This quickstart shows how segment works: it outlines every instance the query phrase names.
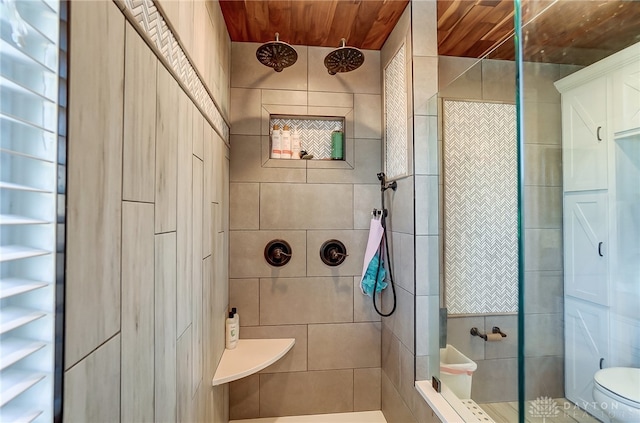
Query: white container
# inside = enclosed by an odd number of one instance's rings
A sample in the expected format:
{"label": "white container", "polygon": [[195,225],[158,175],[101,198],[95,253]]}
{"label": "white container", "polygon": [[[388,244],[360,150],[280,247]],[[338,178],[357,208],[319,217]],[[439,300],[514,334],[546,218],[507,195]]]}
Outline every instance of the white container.
{"label": "white container", "polygon": [[233,307],[231,311],[233,314],[234,320],[237,326],[237,339],[240,339],[240,317],[238,312],[237,314],[237,308],[235,307]]}
{"label": "white container", "polygon": [[281,143],[281,147],[282,151],[281,156],[282,159],[291,159],[292,155],[291,146],[291,133],[290,129],[288,125],[284,125],[282,132]]}
{"label": "white container", "polygon": [[281,158],[282,148],[282,132],[280,129],[279,125],[275,124],[273,127],[272,137],[271,152],[271,158],[277,159]]}
{"label": "white container", "polygon": [[226,342],[225,347],[230,350],[236,348],[238,340],[238,329],[236,321],[234,314],[230,311],[229,316],[226,320]]}
{"label": "white container", "polygon": [[472,377],[473,373],[477,368],[477,364],[459,351],[451,345],[447,344],[446,348],[440,349],[440,380],[460,399],[471,399]]}
{"label": "white container", "polygon": [[300,158],[301,145],[300,136],[296,128],[294,128],[291,134],[291,147],[292,159],[300,159],[301,157]]}

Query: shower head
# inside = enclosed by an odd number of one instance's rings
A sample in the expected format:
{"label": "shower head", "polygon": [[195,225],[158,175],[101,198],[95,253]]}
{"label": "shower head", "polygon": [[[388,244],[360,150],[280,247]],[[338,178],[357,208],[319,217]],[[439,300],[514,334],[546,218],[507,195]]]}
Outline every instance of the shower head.
{"label": "shower head", "polygon": [[360,67],[364,61],[364,55],[360,50],[354,47],[345,47],[346,39],[342,38],[340,47],[334,50],[327,55],[324,60],[324,64],[327,69],[329,74],[334,75],[339,72],[350,72]]}
{"label": "shower head", "polygon": [[296,50],[290,45],[279,40],[279,33],[275,33],[275,41],[265,43],[259,47],[256,52],[256,56],[260,63],[264,65],[272,68],[277,72],[281,72],[283,69],[292,65],[297,61],[298,56]]}

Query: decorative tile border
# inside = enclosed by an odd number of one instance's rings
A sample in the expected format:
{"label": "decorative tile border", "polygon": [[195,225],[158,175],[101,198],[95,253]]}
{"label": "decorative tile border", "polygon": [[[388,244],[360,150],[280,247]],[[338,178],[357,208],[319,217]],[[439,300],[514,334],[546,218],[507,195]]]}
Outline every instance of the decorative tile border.
{"label": "decorative tile border", "polygon": [[124,6],[123,10],[133,23],[137,24],[140,31],[151,45],[155,47],[157,53],[161,55],[171,72],[186,88],[188,93],[215,129],[228,144],[229,140],[229,128],[216,104],[190,62],[182,47],[167,24],[163,16],[152,0],[125,0],[119,5]]}
{"label": "decorative tile border", "polygon": [[512,313],[518,311],[518,270],[517,195],[516,116],[515,105],[508,104],[444,100],[444,108],[444,224],[445,237],[444,258],[444,270],[447,307],[450,314]]}
{"label": "decorative tile border", "polygon": [[384,146],[385,156],[385,171],[388,178],[395,178],[404,176],[408,174],[407,120],[407,100],[405,54],[405,45],[403,44],[384,71],[385,125],[385,142]]}

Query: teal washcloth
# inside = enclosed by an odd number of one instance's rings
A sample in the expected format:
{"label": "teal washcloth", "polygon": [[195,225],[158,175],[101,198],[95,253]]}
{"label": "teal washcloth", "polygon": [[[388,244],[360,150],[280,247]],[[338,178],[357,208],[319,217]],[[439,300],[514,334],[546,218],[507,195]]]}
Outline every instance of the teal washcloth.
{"label": "teal washcloth", "polygon": [[384,281],[386,275],[386,271],[384,267],[384,260],[380,261],[380,267],[378,271],[379,254],[375,254],[369,263],[367,270],[361,284],[362,291],[367,295],[371,296],[373,291],[376,278],[376,274],[378,277],[378,282],[376,288],[376,292],[380,292],[387,287],[388,284]]}

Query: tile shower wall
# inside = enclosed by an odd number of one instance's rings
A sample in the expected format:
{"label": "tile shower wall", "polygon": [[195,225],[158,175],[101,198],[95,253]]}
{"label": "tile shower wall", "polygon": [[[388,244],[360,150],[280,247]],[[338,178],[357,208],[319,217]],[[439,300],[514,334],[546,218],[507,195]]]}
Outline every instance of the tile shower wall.
{"label": "tile shower wall", "polygon": [[[410,3],[381,51],[381,64],[384,70],[404,47],[404,67],[407,95],[407,107],[406,176],[397,180],[397,191],[386,190],[386,204],[390,214],[388,225],[394,277],[396,283],[397,307],[393,316],[383,319],[382,332],[382,411],[389,422],[429,422],[438,420],[414,387],[414,380],[427,378],[430,355],[437,362],[437,343],[434,354],[429,338],[437,339],[438,305],[438,277],[437,224],[438,208],[433,206],[437,201],[437,166],[430,165],[437,162],[437,141],[434,124],[430,126],[430,115],[436,113],[427,100],[437,92],[436,2],[420,1]],[[388,288],[383,295],[383,311],[390,311],[393,299]]]}
{"label": "tile shower wall", "polygon": [[[68,202],[65,365],[64,382],[64,421],[74,422],[155,421],[228,421],[228,388],[209,386],[224,347],[224,319],[228,301],[227,267],[228,211],[228,147],[209,121],[220,122],[202,114],[190,97],[165,66],[164,50],[152,49],[135,29],[138,24],[125,3],[99,2],[74,2],[70,6],[70,21]],[[202,81],[219,106],[216,112],[227,115],[230,43],[217,2],[185,2],[162,2],[163,15],[177,31],[175,35],[202,76],[217,75]],[[134,3],[135,12],[148,13],[158,25],[157,6],[150,1]],[[215,61],[201,62],[206,55],[194,46],[196,39],[208,47],[215,46],[216,71],[211,68]]]}
{"label": "tile shower wall", "polygon": [[[230,419],[354,411],[379,410],[381,402],[380,318],[373,311],[370,299],[360,292],[359,283],[372,208],[380,207],[377,173],[381,168],[381,127],[380,52],[364,50],[365,62],[361,68],[348,74],[328,75],[322,61],[331,48],[296,46],[298,62],[279,74],[261,64],[254,58],[258,43],[232,43],[231,114],[231,146],[229,302],[240,311],[241,338],[296,338],[295,346],[285,357],[259,373],[230,383]],[[345,161],[269,159],[269,114],[291,115],[336,116],[345,118]],[[264,259],[264,246],[272,239],[284,239],[291,245],[294,255],[284,267],[271,267]],[[320,246],[327,240],[335,238],[345,243],[349,256],[339,267],[328,267],[319,259]]]}
{"label": "tile shower wall", "polygon": [[[536,368],[536,372],[526,370],[527,377],[525,391],[528,400],[541,396],[563,397],[563,311],[562,242],[562,208],[560,96],[553,86],[554,81],[574,71],[575,67],[559,65],[526,63],[524,67],[529,92],[528,99],[537,99],[524,104],[525,121],[539,123],[525,128],[525,234],[526,238],[525,259],[525,331],[527,335],[525,342],[525,367]],[[478,402],[517,401],[517,348],[518,336],[516,315],[481,315],[465,317],[449,317],[447,327],[447,341],[479,364],[473,378],[472,398]],[[512,61],[484,60],[474,66],[468,59],[447,57],[441,57],[439,62],[441,81],[440,95],[445,98],[454,99],[495,101],[513,103],[515,98],[514,85],[504,84],[505,80],[515,81],[515,67]],[[501,342],[487,343],[469,334],[470,328],[474,326],[484,332],[497,325],[509,336]],[[451,83],[461,72],[456,69],[467,70],[462,76]]]}
{"label": "tile shower wall", "polygon": [[408,124],[407,113],[407,69],[405,55],[405,44],[402,44],[391,60],[383,69],[384,89],[385,143],[384,154],[385,164],[384,169],[388,179],[396,179],[408,175],[408,155],[407,128]]}
{"label": "tile shower wall", "polygon": [[514,104],[451,100],[444,99],[443,104],[443,135],[444,139],[443,160],[446,166],[444,194],[444,231],[447,236],[444,250],[446,290],[446,305],[449,314],[515,313],[518,308],[518,276],[517,183],[516,136],[516,109]]}

